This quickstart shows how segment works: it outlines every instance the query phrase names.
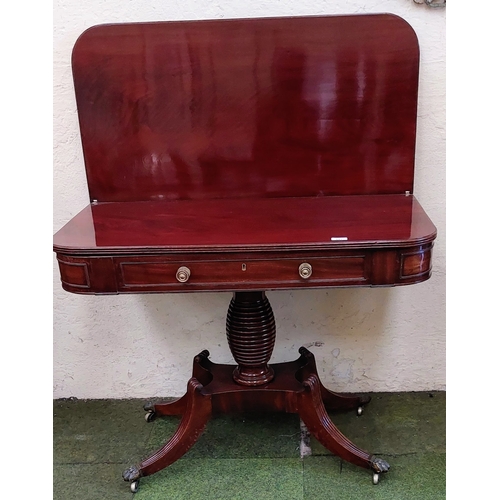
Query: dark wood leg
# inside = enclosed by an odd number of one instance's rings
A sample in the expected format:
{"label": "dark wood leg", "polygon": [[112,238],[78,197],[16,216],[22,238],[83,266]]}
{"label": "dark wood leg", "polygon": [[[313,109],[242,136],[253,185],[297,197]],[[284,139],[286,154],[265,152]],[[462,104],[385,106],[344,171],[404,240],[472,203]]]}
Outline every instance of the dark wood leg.
{"label": "dark wood leg", "polygon": [[316,374],[311,374],[303,383],[304,390],[299,393],[297,398],[299,416],[313,436],[326,448],[339,457],[355,465],[373,470],[374,473],[385,472],[389,470],[389,465],[384,461],[371,455],[365,451],[357,447],[340,432],[330,419],[323,403],[321,392],[321,384]]}
{"label": "dark wood leg", "polygon": [[176,461],[188,451],[197,440],[203,431],[212,413],[211,396],[202,394],[202,390],[203,386],[194,377],[189,380],[187,389],[186,400],[187,401],[184,415],[176,432],[168,442],[159,450],[137,466],[133,466],[124,471],[123,476],[124,480],[134,483],[141,477],[149,475],[159,471]]}
{"label": "dark wood leg", "polygon": [[227,314],[226,331],[228,343],[237,365],[223,365],[212,363],[209,359],[209,352],[204,350],[193,359],[193,375],[188,384],[187,393],[176,401],[145,405],[148,416],[183,415],[178,430],[174,435],[161,449],[137,466],[130,467],[122,474],[125,480],[131,482],[131,490],[135,491],[140,477],[152,474],[168,466],[178,459],[195,443],[212,414],[254,411],[262,411],[298,413],[312,435],[329,450],[346,461],[373,471],[374,482],[378,482],[378,473],[389,471],[389,465],[384,461],[357,447],[340,432],[330,419],[327,410],[346,410],[363,407],[370,399],[357,396],[347,396],[330,391],[321,384],[313,354],[304,347],[300,348],[300,357],[295,361],[272,365],[268,364],[274,347],[276,330],[273,312],[264,292],[236,292],[233,296]]}
{"label": "dark wood leg", "polygon": [[362,415],[363,407],[370,402],[371,398],[369,396],[347,395],[336,393],[329,390],[323,386],[321,386],[321,394],[324,405],[327,411],[344,411],[356,409],[358,414],[358,415]]}

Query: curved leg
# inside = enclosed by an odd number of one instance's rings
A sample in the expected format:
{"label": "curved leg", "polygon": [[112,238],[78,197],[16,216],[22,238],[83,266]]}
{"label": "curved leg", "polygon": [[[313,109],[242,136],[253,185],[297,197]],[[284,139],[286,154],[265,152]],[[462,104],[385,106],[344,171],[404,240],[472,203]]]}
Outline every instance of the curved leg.
{"label": "curved leg", "polygon": [[133,482],[144,476],[152,474],[166,467],[174,462],[186,453],[197,440],[204,429],[206,424],[212,413],[211,396],[202,394],[201,391],[203,387],[194,377],[189,380],[186,397],[186,410],[177,430],[170,440],[160,449],[155,453],[137,466],[132,466],[123,473],[123,480]]}
{"label": "curved leg", "polygon": [[[325,407],[327,411],[336,411],[357,409],[359,415],[363,412],[359,410],[365,405],[369,403],[371,399],[369,396],[360,396],[354,395],[350,396],[337,393],[329,390],[319,381],[321,396]],[[301,381],[303,381],[311,375],[317,375],[317,369],[314,356],[307,348],[302,347],[298,350],[305,363],[301,370]]]}
{"label": "curved leg", "polygon": [[369,396],[349,396],[333,392],[321,385],[321,394],[326,411],[350,410],[357,409],[359,414],[361,415],[360,408],[369,403],[371,399]]}
{"label": "curved leg", "polygon": [[303,382],[304,390],[298,396],[298,412],[300,417],[313,436],[324,446],[333,453],[343,459],[355,465],[369,469],[376,473],[385,472],[389,470],[389,464],[381,459],[374,457],[365,451],[360,449],[345,437],[337,428],[329,418],[322,400],[321,389],[321,385],[317,375],[312,374]]}

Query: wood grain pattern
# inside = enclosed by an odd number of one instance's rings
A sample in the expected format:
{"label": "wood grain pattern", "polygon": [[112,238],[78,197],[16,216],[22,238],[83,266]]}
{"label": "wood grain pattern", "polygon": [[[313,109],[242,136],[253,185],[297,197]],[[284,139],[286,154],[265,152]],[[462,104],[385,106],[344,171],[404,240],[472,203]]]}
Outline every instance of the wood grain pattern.
{"label": "wood grain pattern", "polygon": [[[90,286],[83,290],[81,280],[62,267],[64,289],[77,293],[128,293],[213,290],[251,290],[312,287],[410,284],[430,277],[430,251],[426,250],[436,237],[436,229],[412,193],[419,56],[418,43],[412,28],[399,16],[385,15],[368,15],[144,23],[94,26],[82,34],[74,47],[72,63],[89,194],[93,202],[54,235],[54,247],[59,259],[87,264]],[[305,262],[313,266],[313,276],[305,280],[296,274],[296,267]],[[187,283],[177,283],[174,272],[180,267],[188,267],[192,273]]]}
{"label": "wood grain pattern", "polygon": [[[363,196],[344,196],[288,198],[249,200],[238,199],[193,201],[101,203],[89,205],[54,236],[54,251],[62,253],[103,255],[107,253],[163,253],[224,250],[229,251],[253,251],[275,249],[308,249],[321,248],[333,250],[343,248],[397,246],[410,246],[433,241],[437,230],[414,195],[367,195]],[[332,240],[332,238],[343,237],[347,240]]]}
{"label": "wood grain pattern", "polygon": [[[432,269],[430,257],[433,243],[411,247],[350,251],[343,250],[309,251],[291,253],[275,251],[258,254],[240,254],[236,253],[190,254],[182,258],[178,255],[172,257],[155,255],[119,255],[114,257],[58,256],[61,262],[68,261],[88,266],[88,285],[82,286],[81,275],[67,272],[66,267],[61,266],[62,287],[66,290],[78,294],[176,292],[257,290],[367,286],[382,286],[405,285],[419,283],[430,278]],[[176,278],[176,272],[180,266],[186,266],[192,271],[188,282],[180,283]],[[304,262],[311,263],[313,274],[309,279],[300,278],[299,265]],[[247,271],[241,270],[244,263]]]}
{"label": "wood grain pattern", "polygon": [[[251,386],[234,383],[233,376],[236,366],[217,364],[209,361],[209,351],[204,351],[194,359],[193,376],[190,380],[186,394],[180,400],[185,401],[183,417],[176,433],[163,447],[138,465],[127,470],[126,480],[133,480],[152,474],[172,463],[185,453],[199,436],[209,418],[220,413],[233,413],[273,411],[296,413],[306,422],[311,431],[323,446],[346,461],[377,472],[376,460],[374,456],[359,448],[340,432],[327,414],[321,393],[327,392],[319,380],[313,354],[303,347],[299,351],[301,356],[295,361],[270,365],[275,377],[270,384]],[[327,402],[330,411],[354,409],[367,403],[369,399],[360,397],[339,395],[328,391]],[[147,405],[148,410],[157,416],[177,414],[176,402],[159,402]],[[205,382],[200,385],[194,373],[201,374]],[[190,423],[194,432],[185,432]],[[134,471],[135,476],[130,478],[129,470]],[[200,405],[202,411],[198,411],[195,402]]]}
{"label": "wood grain pattern", "polygon": [[[257,200],[228,199],[214,200],[189,200],[166,202],[120,202],[91,204],[75,217],[54,236],[54,248],[60,260],[88,265],[89,288],[79,287],[80,281],[61,268],[64,289],[78,293],[131,293],[222,290],[252,290],[317,287],[410,284],[430,278],[432,243],[436,236],[436,229],[414,195],[354,195],[313,198],[268,198]],[[189,267],[191,273],[187,283],[179,283],[174,275],[181,266]],[[312,265],[313,273],[309,279],[301,278],[297,270],[304,261]]]}
{"label": "wood grain pattern", "polygon": [[401,193],[413,190],[419,51],[416,37],[411,27],[397,15],[370,15],[145,23],[94,26],[82,34],[74,47],[72,65],[90,200],[105,201],[161,200]]}
{"label": "wood grain pattern", "polygon": [[256,410],[297,412],[320,443],[343,459],[379,474],[389,470],[389,464],[354,445],[337,429],[327,414],[327,410],[353,409],[369,400],[330,392],[320,383],[313,355],[302,347],[298,361],[269,365],[276,334],[273,312],[263,290],[347,286],[391,286],[417,283],[430,278],[435,227],[413,194],[419,51],[413,29],[398,16],[370,15],[143,23],[94,26],[82,34],[73,49],[72,64],[90,204],[53,236],[64,290],[91,294],[211,291],[234,291],[226,322],[227,339],[238,366],[212,364],[205,349],[195,359],[186,394],[174,402],[146,405],[148,421],[155,415],[183,415],[178,430],[165,445],[139,465],[128,468],[122,476],[135,487],[139,478],[156,472],[176,461],[196,442],[211,414]]}

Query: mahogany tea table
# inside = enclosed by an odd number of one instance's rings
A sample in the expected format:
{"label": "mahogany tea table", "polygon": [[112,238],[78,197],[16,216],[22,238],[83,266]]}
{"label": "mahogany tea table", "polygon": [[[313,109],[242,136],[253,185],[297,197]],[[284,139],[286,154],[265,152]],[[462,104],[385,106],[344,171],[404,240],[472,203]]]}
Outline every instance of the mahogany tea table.
{"label": "mahogany tea table", "polygon": [[340,458],[371,471],[376,484],[389,463],[357,447],[338,430],[326,412],[336,410],[361,410],[370,399],[331,392],[320,381],[312,353],[302,346],[298,360],[269,365],[277,330],[266,290],[415,284],[429,279],[436,229],[413,194],[419,53],[416,35],[406,22],[394,14],[110,24],[91,27],[78,38],[72,54],[72,68],[90,203],[55,234],[54,241],[63,289],[77,294],[99,294],[233,291],[227,314],[226,335],[236,365],[214,364],[205,349],[196,355],[185,395],[175,401],[145,405],[147,421],[166,415],[182,415],[179,428],[160,450],[122,474],[136,492],[139,479],[161,470],[181,457],[196,441],[212,415],[230,412],[266,411],[296,413],[319,442]]}

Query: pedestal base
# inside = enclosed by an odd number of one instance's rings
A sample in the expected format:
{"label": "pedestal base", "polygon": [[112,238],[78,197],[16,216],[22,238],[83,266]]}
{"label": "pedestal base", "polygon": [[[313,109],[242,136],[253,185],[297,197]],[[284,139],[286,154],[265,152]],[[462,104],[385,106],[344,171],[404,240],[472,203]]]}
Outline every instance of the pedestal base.
{"label": "pedestal base", "polygon": [[145,405],[149,421],[158,416],[175,415],[183,415],[180,424],[176,432],[164,446],[137,466],[130,467],[123,474],[124,479],[131,482],[131,490],[136,492],[139,478],[152,474],[168,466],[184,455],[197,440],[211,416],[224,413],[263,411],[297,413],[313,436],[327,449],[344,460],[373,471],[373,482],[377,484],[380,473],[390,470],[387,462],[373,456],[357,447],[340,432],[329,418],[327,411],[358,409],[369,402],[369,398],[342,395],[330,391],[323,386],[319,379],[313,354],[304,347],[299,349],[300,356],[296,361],[271,365],[274,376],[273,380],[265,385],[248,386],[235,383],[234,376],[235,366],[212,363],[208,358],[210,353],[205,350],[195,357],[193,365],[193,373],[184,396],[172,402]]}
{"label": "pedestal base", "polygon": [[342,395],[329,391],[320,382],[313,354],[304,347],[299,349],[300,358],[292,362],[268,365],[275,342],[276,328],[272,309],[264,291],[235,292],[229,306],[226,324],[227,341],[238,366],[215,364],[209,360],[209,351],[203,351],[194,359],[192,376],[188,383],[186,395],[172,402],[146,405],[147,419],[152,421],[156,416],[183,415],[179,427],[170,440],[160,449],[137,466],[130,467],[123,474],[124,479],[131,482],[132,491],[137,491],[139,478],[152,474],[168,466],[184,455],[197,440],[210,417],[215,414],[260,411],[297,413],[312,435],[326,448],[346,461],[373,471],[373,482],[378,484],[379,474],[390,470],[387,462],[373,456],[357,447],[338,430],[328,416],[327,410],[360,409],[369,402],[369,398]]}

